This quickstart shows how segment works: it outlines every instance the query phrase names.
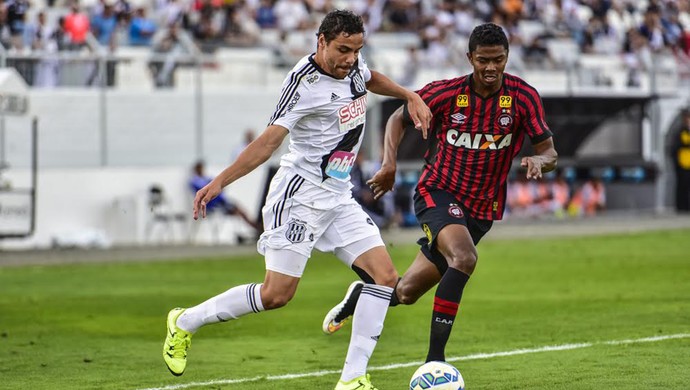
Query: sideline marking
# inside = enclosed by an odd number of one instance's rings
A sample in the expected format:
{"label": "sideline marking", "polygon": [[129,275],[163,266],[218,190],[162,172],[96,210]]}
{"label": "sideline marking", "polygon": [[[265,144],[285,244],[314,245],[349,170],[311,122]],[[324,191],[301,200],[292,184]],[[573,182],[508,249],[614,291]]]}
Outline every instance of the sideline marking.
{"label": "sideline marking", "polygon": [[[661,341],[673,339],[677,339],[690,338],[690,333],[670,334],[669,335],[648,337],[643,338],[581,343],[567,344],[521,349],[490,353],[479,353],[445,359],[449,362],[477,360],[544,352],[572,350],[601,345],[620,345]],[[140,390],[172,390],[183,389],[202,386],[236,384],[252,382],[261,380],[266,381],[277,381],[310,377],[318,377],[335,374],[339,374],[341,370],[328,370],[295,374],[291,374],[259,376],[249,378],[229,379],[223,379],[200,382],[192,382],[184,384],[170,385],[161,387],[147,388]],[[382,371],[407,367],[418,366],[424,363],[423,361],[415,361],[411,362],[391,364],[387,365],[369,367],[368,371]]]}

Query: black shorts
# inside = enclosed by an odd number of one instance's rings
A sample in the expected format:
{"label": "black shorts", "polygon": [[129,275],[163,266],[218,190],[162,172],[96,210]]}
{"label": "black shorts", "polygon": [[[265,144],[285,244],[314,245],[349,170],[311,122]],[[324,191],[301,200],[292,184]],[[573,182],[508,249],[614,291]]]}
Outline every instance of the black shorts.
{"label": "black shorts", "polygon": [[480,239],[492,228],[493,220],[480,220],[473,218],[454,196],[446,191],[434,190],[424,191],[426,195],[422,196],[417,188],[414,197],[414,204],[416,217],[426,236],[416,241],[421,247],[422,252],[438,269],[442,276],[448,268],[448,262],[436,247],[436,238],[441,229],[450,224],[459,224],[465,226],[469,231],[475,246],[479,243]]}

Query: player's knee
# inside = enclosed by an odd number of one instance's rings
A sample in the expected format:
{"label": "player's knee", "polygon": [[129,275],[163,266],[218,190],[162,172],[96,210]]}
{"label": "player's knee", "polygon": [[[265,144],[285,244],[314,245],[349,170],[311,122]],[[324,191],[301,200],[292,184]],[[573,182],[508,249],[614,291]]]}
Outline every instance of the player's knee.
{"label": "player's knee", "polygon": [[417,294],[415,290],[408,286],[402,283],[399,283],[396,288],[395,292],[394,292],[397,296],[399,303],[405,305],[410,305],[415,303],[419,298],[419,294]]}
{"label": "player's knee", "polygon": [[376,284],[386,286],[393,288],[395,287],[398,280],[398,274],[395,269],[391,269],[384,272],[379,273],[375,278]]}
{"label": "player's knee", "polygon": [[450,267],[457,269],[469,275],[472,274],[476,266],[478,258],[476,251],[462,251],[452,257],[449,263]]}
{"label": "player's knee", "polygon": [[293,296],[283,293],[270,293],[262,296],[262,303],[265,310],[271,310],[279,308],[286,306]]}

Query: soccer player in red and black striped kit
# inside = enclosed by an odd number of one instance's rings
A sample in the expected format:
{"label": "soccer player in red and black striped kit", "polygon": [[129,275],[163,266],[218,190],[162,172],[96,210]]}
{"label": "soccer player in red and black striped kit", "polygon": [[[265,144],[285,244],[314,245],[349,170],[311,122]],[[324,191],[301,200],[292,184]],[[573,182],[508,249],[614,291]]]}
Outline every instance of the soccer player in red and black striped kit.
{"label": "soccer player in red and black striped kit", "polygon": [[[557,154],[550,131],[545,121],[542,101],[537,91],[519,77],[504,73],[509,51],[508,40],[501,27],[488,22],[475,28],[470,36],[468,58],[473,68],[472,74],[452,79],[433,82],[417,91],[434,114],[429,134],[422,134],[427,141],[424,167],[414,196],[416,216],[426,236],[418,241],[421,246],[420,252],[397,285],[390,305],[411,304],[437,284],[431,321],[431,334],[427,361],[445,361],[445,351],[464,288],[475,268],[478,258],[476,244],[490,229],[494,220],[501,220],[505,206],[507,178],[514,158],[518,155],[525,136],[530,138],[535,154],[521,159],[528,179],[540,179],[543,173],[556,169]],[[398,145],[410,120],[405,105],[393,113],[387,123],[382,167],[369,182],[377,198],[393,189]],[[344,300],[332,309],[324,320],[323,329],[328,335],[337,331],[354,310],[359,288],[357,282],[352,284]]]}

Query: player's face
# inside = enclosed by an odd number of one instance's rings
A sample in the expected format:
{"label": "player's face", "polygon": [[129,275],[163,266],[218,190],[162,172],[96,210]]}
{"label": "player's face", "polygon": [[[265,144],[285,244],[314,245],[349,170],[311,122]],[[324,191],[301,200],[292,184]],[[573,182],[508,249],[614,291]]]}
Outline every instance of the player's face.
{"label": "player's face", "polygon": [[363,46],[363,34],[354,34],[350,35],[342,33],[328,43],[327,44],[323,35],[319,36],[316,62],[327,72],[336,78],[341,79],[345,78],[358,58],[359,53]]}
{"label": "player's face", "polygon": [[467,54],[469,61],[473,67],[474,73],[473,79],[485,88],[496,88],[501,85],[503,73],[507,63],[508,56],[508,52],[502,45],[490,46],[483,46],[479,45],[475,51]]}

